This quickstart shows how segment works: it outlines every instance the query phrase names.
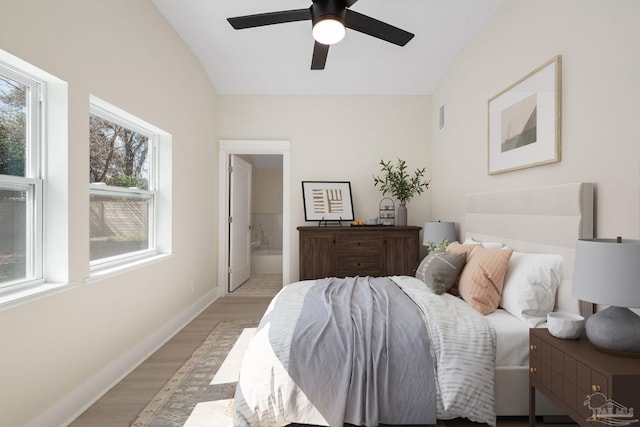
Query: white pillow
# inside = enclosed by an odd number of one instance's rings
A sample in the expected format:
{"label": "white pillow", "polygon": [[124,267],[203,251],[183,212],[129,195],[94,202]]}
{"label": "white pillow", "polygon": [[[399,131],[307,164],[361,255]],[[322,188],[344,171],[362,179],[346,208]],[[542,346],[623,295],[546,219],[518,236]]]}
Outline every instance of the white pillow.
{"label": "white pillow", "polygon": [[477,241],[470,237],[465,240],[463,244],[481,244],[484,248],[489,249],[500,249],[506,246],[502,243],[498,242],[483,242]]}
{"label": "white pillow", "polygon": [[532,327],[536,327],[546,321],[546,315],[554,310],[556,292],[563,279],[563,260],[560,255],[548,254],[529,254],[514,251],[512,255],[507,268],[500,306]]}

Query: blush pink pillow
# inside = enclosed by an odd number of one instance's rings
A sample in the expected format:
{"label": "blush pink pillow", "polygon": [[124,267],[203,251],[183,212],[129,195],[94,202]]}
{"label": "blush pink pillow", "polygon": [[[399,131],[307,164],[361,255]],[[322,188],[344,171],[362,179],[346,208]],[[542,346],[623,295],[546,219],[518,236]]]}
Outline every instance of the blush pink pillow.
{"label": "blush pink pillow", "polygon": [[[458,242],[453,242],[446,248],[446,252],[450,254],[458,254],[462,253],[466,254],[466,260],[468,261],[469,257],[471,253],[475,247],[480,246],[478,243],[474,244],[461,244]],[[458,287],[459,287],[459,281],[451,287],[448,292],[456,296],[460,295]]]}
{"label": "blush pink pillow", "polygon": [[461,297],[470,305],[478,311],[485,315],[494,311],[498,306],[501,299],[505,275],[510,258],[513,251],[510,249],[487,249],[481,246],[476,246],[471,252],[467,259],[467,262],[461,274],[458,289]]}
{"label": "blush pink pillow", "polygon": [[446,249],[446,253],[451,253],[455,254],[462,253],[466,253],[468,259],[473,249],[480,245],[479,243],[469,244],[461,244],[458,242],[450,243]]}

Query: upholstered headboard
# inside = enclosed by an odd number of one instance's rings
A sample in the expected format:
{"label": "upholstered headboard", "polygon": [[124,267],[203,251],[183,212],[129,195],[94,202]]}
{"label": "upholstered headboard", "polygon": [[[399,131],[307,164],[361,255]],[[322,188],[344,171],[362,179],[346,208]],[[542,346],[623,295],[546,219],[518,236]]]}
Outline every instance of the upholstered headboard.
{"label": "upholstered headboard", "polygon": [[571,296],[571,281],[573,273],[576,240],[580,238],[592,238],[594,233],[594,185],[590,183],[573,183],[557,185],[536,187],[521,189],[470,194],[466,196],[465,220],[464,229],[466,238],[470,237],[478,241],[499,241],[520,252],[537,253],[551,253],[561,255],[564,260],[564,280],[558,291],[556,299],[556,311],[569,311],[589,315],[593,313],[593,305],[581,302]]}

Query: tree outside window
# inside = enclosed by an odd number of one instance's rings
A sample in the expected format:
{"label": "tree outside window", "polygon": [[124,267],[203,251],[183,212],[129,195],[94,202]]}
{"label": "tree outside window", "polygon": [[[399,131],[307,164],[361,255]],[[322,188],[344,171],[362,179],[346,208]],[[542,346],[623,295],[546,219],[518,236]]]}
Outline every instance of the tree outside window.
{"label": "tree outside window", "polygon": [[7,77],[0,75],[0,174],[14,176],[25,176],[25,159],[27,127],[27,113],[28,87]]}
{"label": "tree outside window", "polygon": [[149,190],[149,164],[148,160],[149,144],[149,137],[95,115],[90,115],[90,183],[100,182],[119,187],[135,187],[145,190]]}
{"label": "tree outside window", "polygon": [[119,261],[154,250],[154,221],[156,185],[153,178],[153,155],[154,135],[146,133],[108,113],[102,112],[96,109],[90,118],[90,260],[94,263]]}

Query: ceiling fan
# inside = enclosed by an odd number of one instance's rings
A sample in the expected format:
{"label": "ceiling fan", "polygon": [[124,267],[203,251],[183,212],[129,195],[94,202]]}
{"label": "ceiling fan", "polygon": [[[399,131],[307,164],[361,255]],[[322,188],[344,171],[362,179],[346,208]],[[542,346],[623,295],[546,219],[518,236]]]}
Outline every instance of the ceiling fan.
{"label": "ceiling fan", "polygon": [[386,23],[348,9],[359,0],[312,0],[313,4],[308,8],[265,13],[228,18],[228,22],[236,29],[243,29],[297,21],[312,20],[312,32],[315,42],[311,66],[312,70],[324,70],[330,45],[339,42],[344,36],[347,28],[369,35],[400,46],[406,45],[415,35]]}

